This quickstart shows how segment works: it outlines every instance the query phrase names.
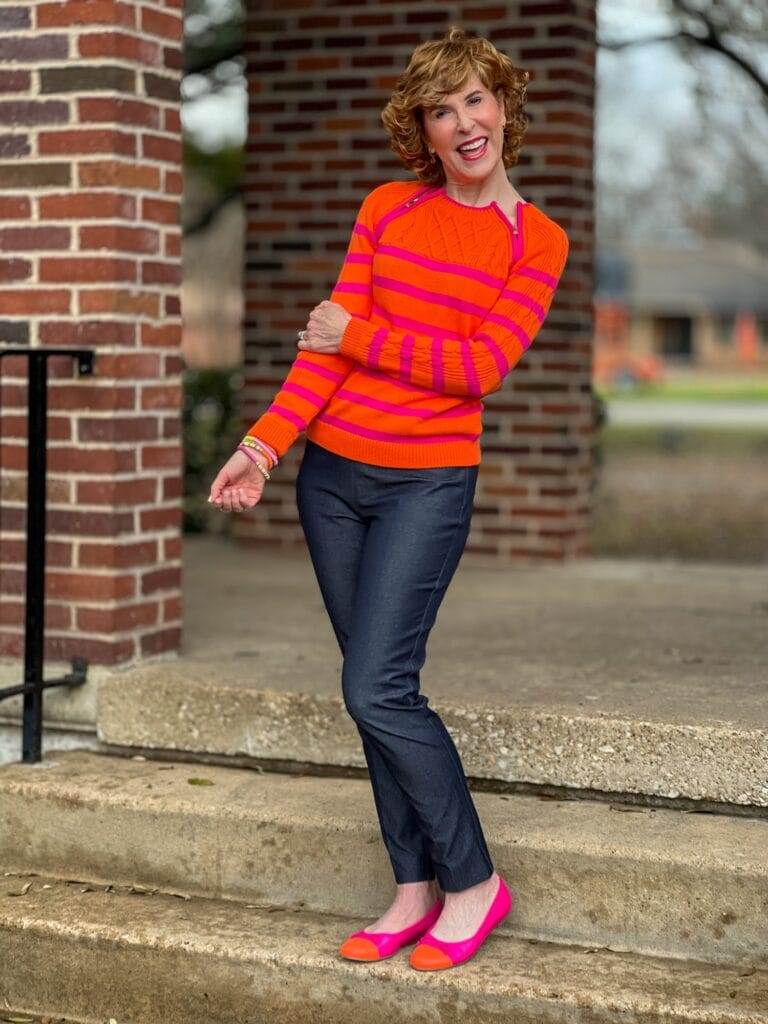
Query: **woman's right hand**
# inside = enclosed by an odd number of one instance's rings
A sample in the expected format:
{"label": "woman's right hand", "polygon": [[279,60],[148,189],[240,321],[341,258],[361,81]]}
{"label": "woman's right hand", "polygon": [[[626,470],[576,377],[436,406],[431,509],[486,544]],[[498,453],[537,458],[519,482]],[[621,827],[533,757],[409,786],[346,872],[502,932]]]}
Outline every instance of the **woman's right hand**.
{"label": "woman's right hand", "polygon": [[[212,483],[208,501],[222,510],[239,512],[253,507],[259,502],[264,488],[265,478],[247,455],[241,451],[236,451],[222,468]],[[265,457],[256,451],[255,456],[268,472],[269,466]]]}

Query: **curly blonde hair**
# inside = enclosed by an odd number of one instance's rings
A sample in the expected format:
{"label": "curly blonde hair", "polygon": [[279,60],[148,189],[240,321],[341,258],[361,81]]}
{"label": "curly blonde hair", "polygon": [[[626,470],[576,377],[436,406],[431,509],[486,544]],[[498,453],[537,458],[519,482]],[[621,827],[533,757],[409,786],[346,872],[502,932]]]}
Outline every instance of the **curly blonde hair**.
{"label": "curly blonde hair", "polygon": [[505,113],[504,138],[502,156],[505,169],[517,163],[523,136],[528,126],[528,116],[523,109],[527,99],[527,84],[530,78],[529,72],[517,67],[487,39],[470,35],[458,25],[451,25],[443,38],[419,44],[413,51],[406,69],[397,81],[395,89],[381,114],[381,121],[389,137],[390,148],[407,168],[425,185],[439,186],[445,183],[445,173],[439,157],[429,152],[424,136],[423,110],[438,105],[443,97],[462,88],[475,72],[487,90],[497,95],[502,91]]}

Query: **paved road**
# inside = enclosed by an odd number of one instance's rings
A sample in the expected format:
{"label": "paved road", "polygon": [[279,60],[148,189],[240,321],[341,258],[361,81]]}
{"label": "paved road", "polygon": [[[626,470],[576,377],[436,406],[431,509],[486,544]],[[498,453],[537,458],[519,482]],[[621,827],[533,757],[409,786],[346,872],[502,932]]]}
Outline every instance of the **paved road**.
{"label": "paved road", "polygon": [[620,425],[699,426],[713,426],[768,427],[768,402],[713,402],[644,400],[640,401],[616,399],[608,402],[609,423]]}

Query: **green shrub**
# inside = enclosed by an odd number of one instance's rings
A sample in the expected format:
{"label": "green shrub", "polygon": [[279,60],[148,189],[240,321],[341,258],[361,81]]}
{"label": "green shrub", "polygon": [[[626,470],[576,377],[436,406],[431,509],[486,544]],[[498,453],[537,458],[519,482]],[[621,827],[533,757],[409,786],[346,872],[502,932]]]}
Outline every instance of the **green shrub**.
{"label": "green shrub", "polygon": [[243,384],[241,370],[195,370],[187,369],[184,374],[183,432],[184,438],[184,476],[183,529],[184,533],[228,533],[230,519],[208,503],[211,482],[221,467],[232,454],[244,432],[240,418],[237,396]]}

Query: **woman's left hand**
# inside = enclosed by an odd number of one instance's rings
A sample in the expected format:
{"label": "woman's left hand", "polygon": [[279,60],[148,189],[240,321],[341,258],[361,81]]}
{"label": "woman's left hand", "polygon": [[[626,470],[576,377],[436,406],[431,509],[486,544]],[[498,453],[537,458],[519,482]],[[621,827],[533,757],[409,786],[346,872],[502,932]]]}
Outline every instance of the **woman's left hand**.
{"label": "woman's left hand", "polygon": [[303,340],[298,340],[298,349],[312,351],[326,354],[340,352],[340,341],[351,315],[339,304],[323,299],[310,313]]}

